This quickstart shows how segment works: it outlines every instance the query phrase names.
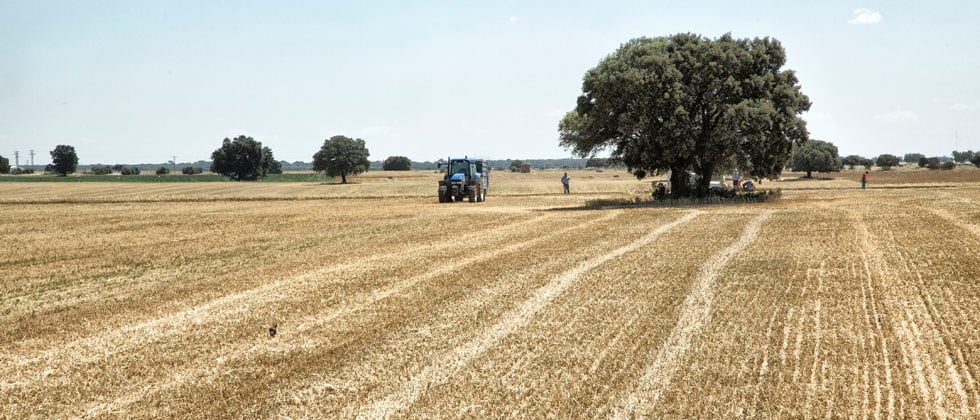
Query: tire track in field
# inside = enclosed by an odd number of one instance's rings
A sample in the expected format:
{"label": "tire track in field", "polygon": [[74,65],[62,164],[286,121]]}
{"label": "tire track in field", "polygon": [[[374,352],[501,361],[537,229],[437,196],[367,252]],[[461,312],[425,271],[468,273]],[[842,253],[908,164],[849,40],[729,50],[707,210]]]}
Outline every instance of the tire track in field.
{"label": "tire track in field", "polygon": [[[501,248],[494,248],[485,253],[456,260],[420,274],[403,280],[395,284],[356,295],[346,300],[343,304],[327,313],[313,313],[296,320],[289,320],[291,337],[303,338],[305,332],[319,328],[341,317],[353,315],[389,297],[399,295],[426,280],[455,271],[470,264],[513,253],[569,232],[582,229],[614,219],[622,214],[622,211],[613,211],[601,217],[549,232],[548,234]],[[121,410],[138,402],[146,396],[177,388],[183,384],[196,379],[201,380],[207,373],[217,371],[223,366],[270,350],[274,345],[269,342],[242,346],[232,351],[225,351],[217,364],[204,367],[174,371],[168,378],[148,380],[146,384],[106,403],[97,402],[89,405],[84,411],[87,416],[96,416]],[[292,348],[317,346],[319,342],[313,342],[307,339]],[[281,351],[281,346],[275,346]]]}
{"label": "tire track in field", "polygon": [[[907,293],[909,288],[889,269],[883,252],[869,240],[871,236],[866,222],[851,209],[851,217],[855,222],[862,250],[866,250],[874,267],[873,272],[878,274],[884,292],[888,295],[883,303],[890,307],[887,311],[900,317],[895,323],[895,330],[904,361],[909,368],[914,380],[914,387],[918,392],[925,408],[937,417],[946,418],[950,415],[946,408],[945,387],[950,386],[956,390],[958,382],[962,386],[961,380],[955,369],[945,378],[941,378],[934,363],[930,348],[941,347],[945,349],[945,344],[936,335],[936,329],[928,311],[924,306],[921,295],[917,293],[913,296]],[[966,410],[963,415],[970,413]]]}
{"label": "tire track in field", "polygon": [[[813,303],[813,338],[815,342],[813,346],[813,358],[809,380],[806,385],[807,390],[805,399],[804,408],[804,413],[811,413],[812,402],[817,397],[818,387],[822,381],[822,375],[818,375],[821,358],[821,347],[823,343],[822,308],[822,302],[821,298],[823,291],[823,285],[826,272],[825,266],[826,260],[822,260],[820,267],[816,270],[817,281],[815,293],[816,293],[816,299]],[[808,302],[814,299],[807,299]]]}
{"label": "tire track in field", "polygon": [[[953,331],[942,312],[937,308],[932,295],[928,290],[927,283],[912,256],[903,251],[901,260],[907,273],[914,278],[913,286],[916,290],[922,304],[926,310],[928,327],[930,331],[938,331],[932,338],[941,342],[945,350],[943,360],[945,364],[954,389],[959,397],[961,402],[960,410],[963,415],[970,414],[970,395],[976,400],[979,396],[977,392],[975,375],[962,353],[962,349]],[[962,221],[945,210],[930,207],[926,209],[935,215],[980,238],[980,228],[974,225]],[[961,308],[956,307],[964,322],[969,322],[969,318],[964,316]],[[973,202],[964,199],[968,204]],[[965,378],[960,374],[961,370]]]}
{"label": "tire track in field", "polygon": [[[907,273],[913,275],[915,280],[913,287],[917,292],[922,304],[926,310],[927,317],[926,322],[929,332],[933,332],[932,342],[940,341],[945,351],[942,358],[945,365],[954,390],[960,398],[961,405],[960,410],[963,415],[969,414],[969,395],[966,389],[967,384],[972,387],[973,380],[967,364],[963,358],[959,347],[950,343],[955,337],[942,314],[937,308],[932,298],[932,294],[928,292],[922,274],[911,259],[912,258],[902,258]],[[960,373],[961,368],[969,378],[966,386]],[[954,353],[960,354],[958,360],[953,360]]]}
{"label": "tire track in field", "polygon": [[[882,315],[879,310],[879,303],[875,293],[872,274],[868,259],[864,249],[860,251],[863,269],[861,289],[862,295],[862,307],[865,321],[865,325],[869,332],[871,343],[869,347],[877,347],[881,353],[882,367],[885,384],[883,385],[888,394],[883,398],[880,378],[875,367],[875,382],[873,391],[875,403],[873,413],[876,419],[881,417],[883,400],[885,398],[888,419],[894,417],[894,389],[892,385],[892,373],[887,342],[882,328],[881,319]],[[870,375],[867,361],[865,361],[864,372],[865,377]],[[862,334],[862,344],[866,343],[866,338]],[[870,379],[865,379],[865,383],[870,386]],[[867,360],[867,353],[864,359]]]}
{"label": "tire track in field", "polygon": [[692,342],[710,319],[711,305],[714,293],[713,288],[715,281],[727,264],[739,251],[755,240],[763,223],[773,214],[771,210],[764,212],[749,222],[742,234],[736,241],[713,256],[703,267],[690,292],[682,305],[680,316],[670,335],[664,342],[655,360],[645,371],[632,391],[623,398],[614,407],[614,418],[629,418],[649,412],[654,408],[675,374],[682,366]]}
{"label": "tire track in field", "polygon": [[445,383],[460,370],[489,349],[528,324],[536,314],[576,281],[581,275],[615,258],[646,245],[678,226],[696,218],[701,212],[693,211],[671,222],[660,226],[649,234],[629,244],[588,260],[556,277],[550,282],[540,288],[532,297],[502,316],[499,322],[464,344],[438,357],[418,374],[406,381],[399,383],[395,391],[365,407],[355,415],[359,418],[378,418],[401,415],[428,389],[432,386]]}
{"label": "tire track in field", "polygon": [[[315,282],[317,278],[333,273],[343,273],[349,275],[354,271],[389,261],[416,256],[422,253],[436,253],[446,249],[468,243],[486,244],[489,236],[484,230],[461,236],[458,241],[446,241],[420,247],[408,247],[400,252],[377,255],[354,262],[338,264],[220,297],[199,305],[168,315],[118,329],[111,333],[81,338],[43,351],[31,358],[19,358],[0,373],[12,383],[17,382],[13,378],[22,377],[21,383],[31,383],[39,376],[47,376],[59,370],[71,371],[73,367],[91,363],[177,335],[186,333],[223,309],[234,312],[242,312],[242,302],[257,303],[269,303],[284,296],[283,290],[288,290],[297,283]],[[518,222],[499,228],[487,228],[493,237],[502,237],[553,216],[543,215],[534,218]],[[41,375],[30,366],[42,366],[46,375]]]}

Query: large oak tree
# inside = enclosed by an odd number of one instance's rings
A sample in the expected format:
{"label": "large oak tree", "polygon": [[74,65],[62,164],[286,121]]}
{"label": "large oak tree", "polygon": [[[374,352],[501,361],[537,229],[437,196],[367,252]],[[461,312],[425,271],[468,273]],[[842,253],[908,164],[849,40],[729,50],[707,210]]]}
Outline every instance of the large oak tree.
{"label": "large oak tree", "polygon": [[232,140],[227,138],[223,140],[222,146],[212,153],[212,161],[211,172],[218,173],[229,177],[237,181],[248,181],[260,179],[266,176],[274,159],[272,151],[267,147],[263,147],[261,143],[248,136],[241,135]]}
{"label": "large oak tree", "polygon": [[339,134],[326,140],[319,151],[313,155],[313,169],[317,172],[324,172],[329,176],[340,176],[343,184],[347,184],[347,176],[361,173],[369,170],[370,165],[369,156],[369,151],[366,147],[365,141],[361,139],[353,139]]}
{"label": "large oak tree", "polygon": [[[796,171],[806,172],[806,178],[812,178],[812,172],[838,172],[843,163],[838,156],[838,149],[833,143],[812,139],[805,143],[794,148],[792,155],[791,167]],[[867,159],[858,157],[860,163],[863,164]],[[849,159],[848,162],[854,162]]]}
{"label": "large oak tree", "polygon": [[804,143],[808,137],[805,122],[798,115],[810,109],[810,101],[801,91],[794,71],[782,69],[787,57],[779,41],[769,38],[735,39],[729,33],[714,40],[693,34],[678,34],[668,37],[632,39],[586,73],[575,110],[568,113],[559,124],[560,144],[580,156],[594,156],[600,151],[611,150],[611,157],[622,161],[640,180],[648,174],[671,170],[674,197],[692,195],[687,179],[689,170],[700,175],[697,191],[706,192],[714,171],[734,166],[751,177],[773,178],[778,176],[789,157],[794,143]]}
{"label": "large oak tree", "polygon": [[78,163],[78,157],[74,147],[69,145],[57,145],[54,150],[50,151],[53,171],[60,176],[65,176],[76,171]]}

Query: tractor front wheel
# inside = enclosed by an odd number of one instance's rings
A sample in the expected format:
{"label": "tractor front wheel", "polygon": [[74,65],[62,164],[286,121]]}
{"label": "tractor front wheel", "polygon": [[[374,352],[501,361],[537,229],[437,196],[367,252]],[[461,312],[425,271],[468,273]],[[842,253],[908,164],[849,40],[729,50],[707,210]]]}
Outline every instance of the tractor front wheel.
{"label": "tractor front wheel", "polygon": [[477,188],[475,187],[471,187],[468,192],[468,196],[470,203],[477,202]]}

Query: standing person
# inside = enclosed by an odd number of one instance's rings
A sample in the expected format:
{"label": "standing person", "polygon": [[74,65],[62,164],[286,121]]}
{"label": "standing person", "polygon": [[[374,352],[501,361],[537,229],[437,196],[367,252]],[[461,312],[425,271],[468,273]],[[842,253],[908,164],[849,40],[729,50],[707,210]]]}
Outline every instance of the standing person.
{"label": "standing person", "polygon": [[570,177],[569,179],[568,175],[566,171],[561,179],[562,185],[563,183],[564,193],[567,194],[570,192],[569,187],[569,183]]}
{"label": "standing person", "polygon": [[868,171],[865,171],[861,179],[861,188],[864,189],[866,188],[867,177],[868,175]]}
{"label": "standing person", "polygon": [[739,170],[735,169],[732,175],[733,181],[733,185],[736,191],[740,190],[740,186],[739,182],[740,180],[740,176],[738,171]]}

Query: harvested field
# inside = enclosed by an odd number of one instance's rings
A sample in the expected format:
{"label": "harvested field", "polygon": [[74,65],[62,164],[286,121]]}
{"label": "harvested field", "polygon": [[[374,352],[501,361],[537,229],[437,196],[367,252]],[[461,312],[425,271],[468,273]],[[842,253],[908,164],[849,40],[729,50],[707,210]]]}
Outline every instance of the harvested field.
{"label": "harvested field", "polygon": [[980,185],[970,176],[922,182],[896,177],[862,192],[848,174],[832,180],[790,180],[763,184],[783,188],[783,198],[775,203],[699,207],[590,209],[583,204],[595,198],[626,198],[648,194],[649,180],[639,182],[623,172],[571,171],[573,194],[561,195],[560,171],[525,174],[494,173],[487,203],[437,204],[434,173],[368,174],[352,185],[305,183],[0,183],[0,321],[0,417],[237,417],[660,417],[699,418],[734,417],[979,417],[980,409]]}

